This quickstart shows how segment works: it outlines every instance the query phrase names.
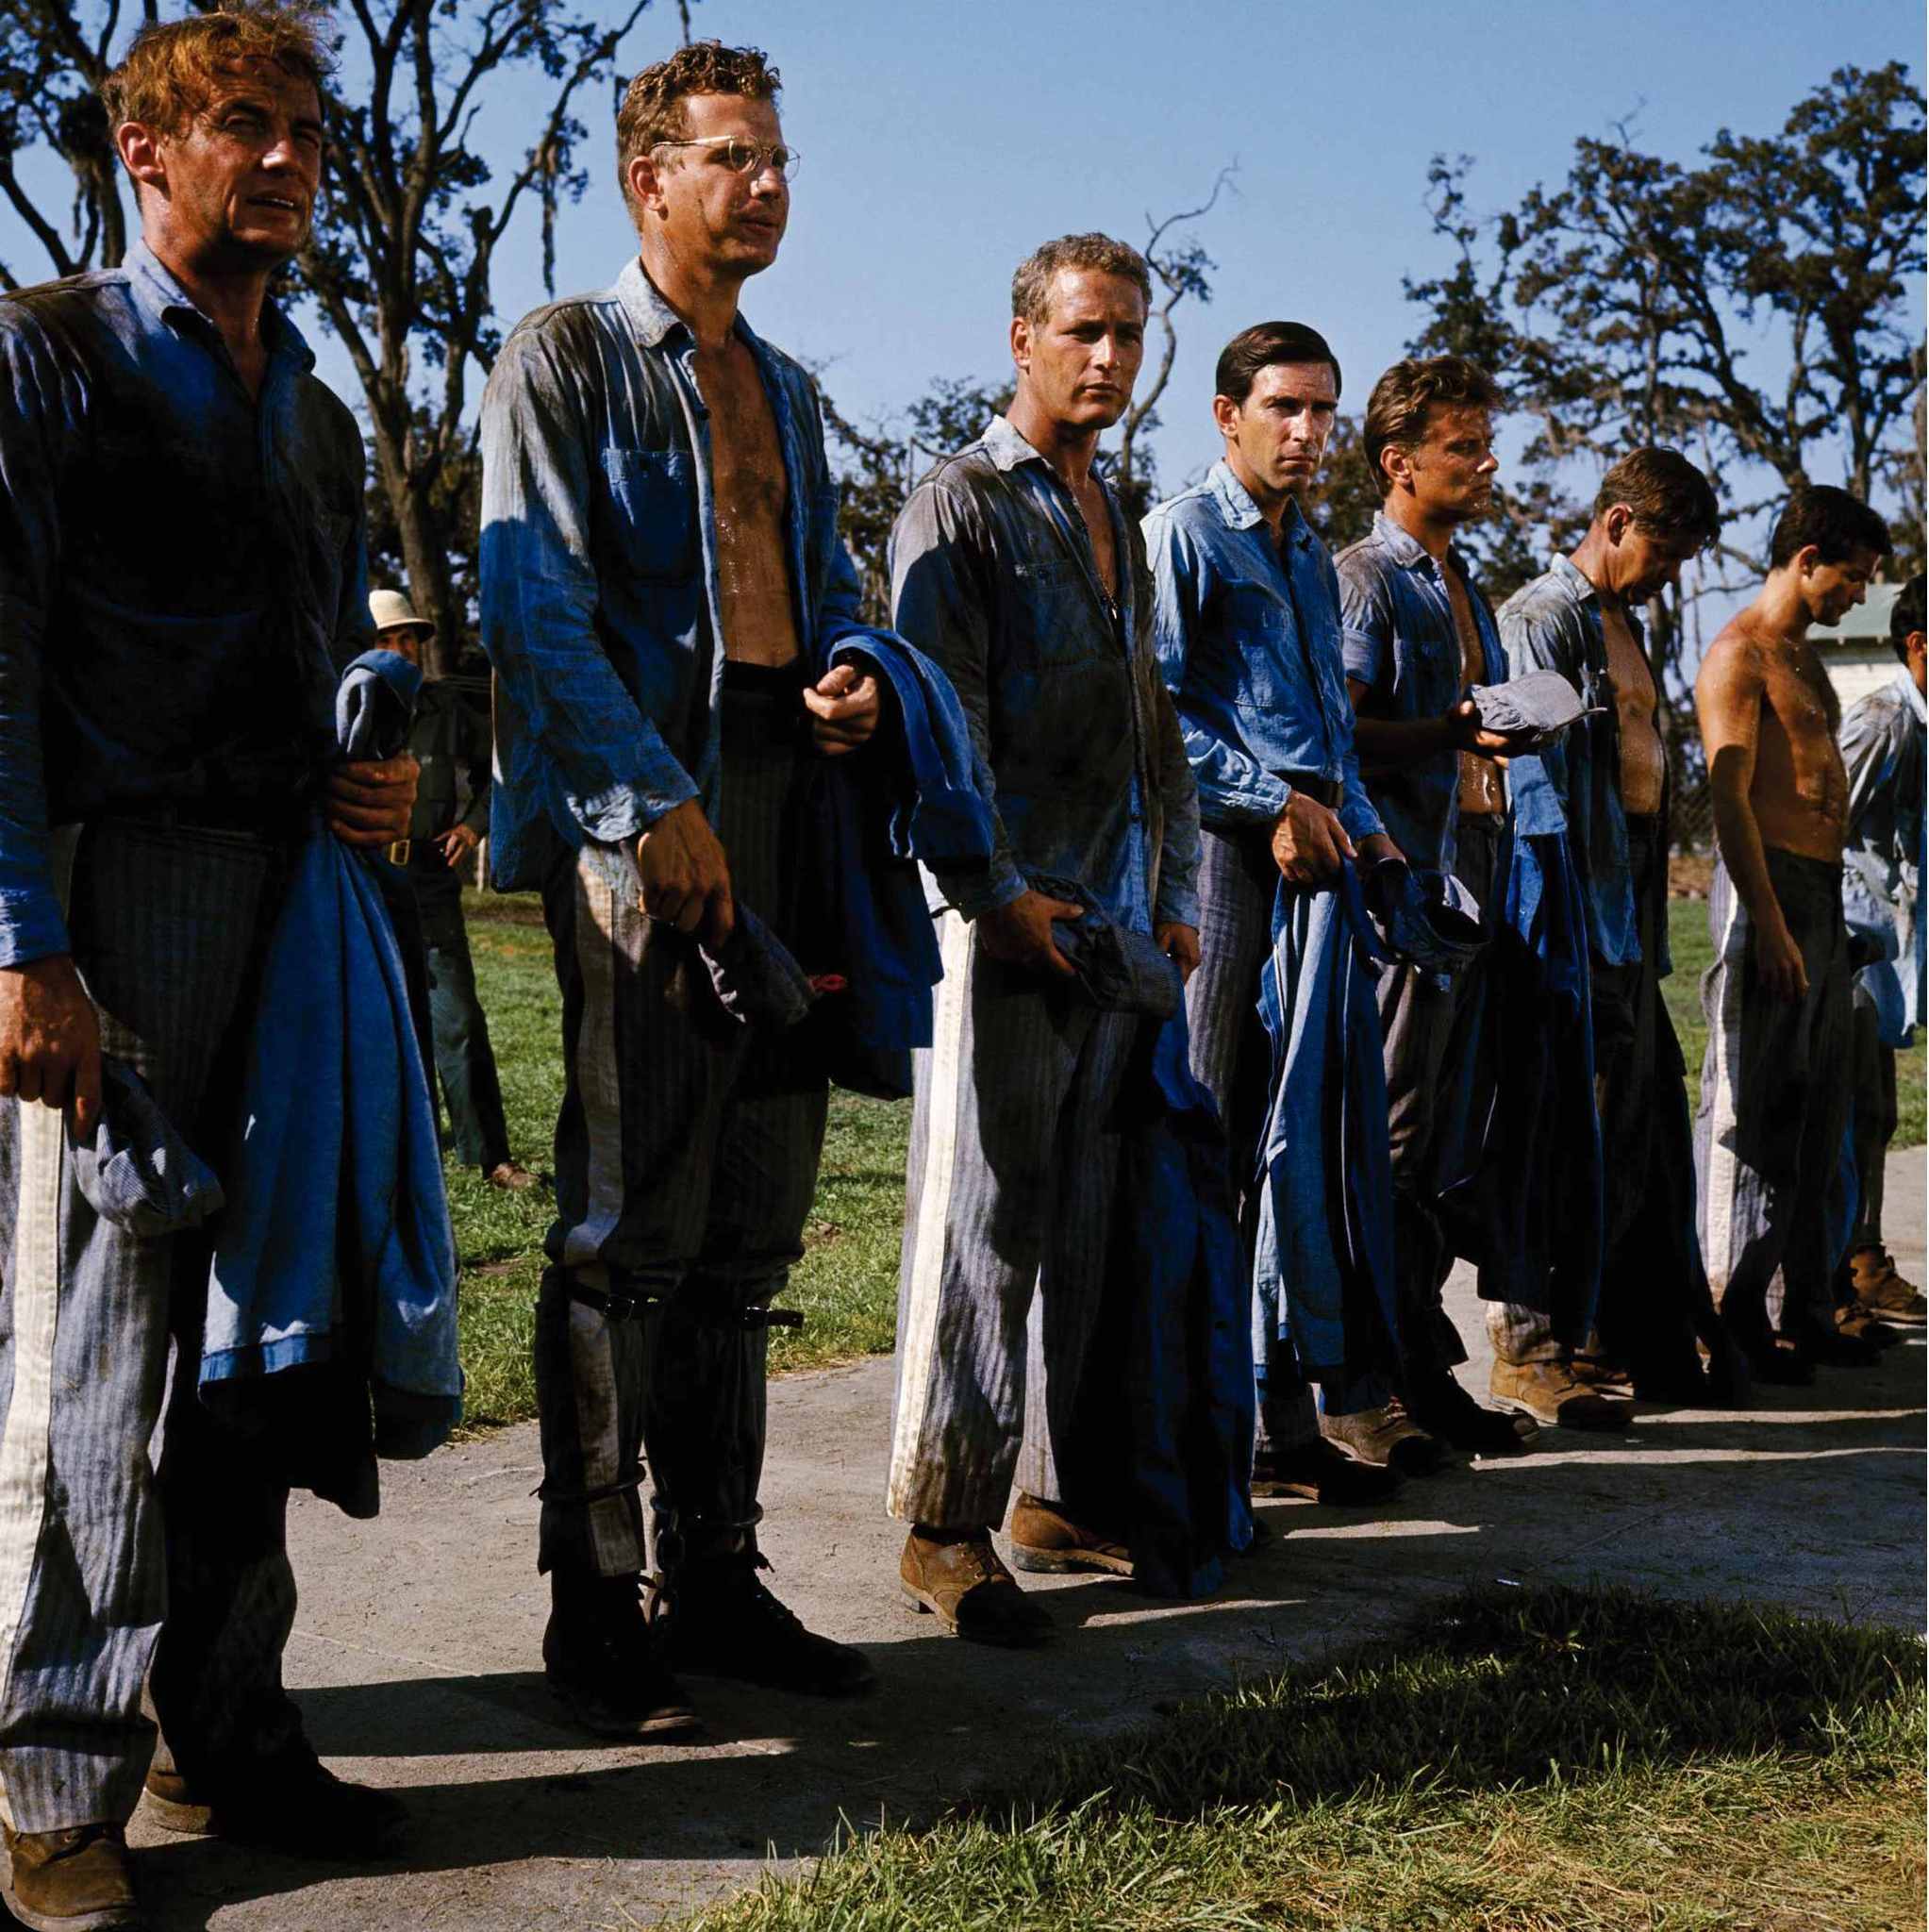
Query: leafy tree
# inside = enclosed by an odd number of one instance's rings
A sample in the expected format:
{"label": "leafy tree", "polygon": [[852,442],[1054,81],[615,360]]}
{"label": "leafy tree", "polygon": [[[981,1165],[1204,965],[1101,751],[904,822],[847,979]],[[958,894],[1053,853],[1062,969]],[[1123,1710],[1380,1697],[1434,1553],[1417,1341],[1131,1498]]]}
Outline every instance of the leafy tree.
{"label": "leafy tree", "polygon": [[[1842,67],[1794,106],[1778,135],[1754,139],[1720,130],[1693,166],[1643,153],[1624,125],[1610,139],[1580,139],[1566,180],[1531,190],[1518,208],[1483,222],[1467,206],[1468,159],[1435,158],[1429,180],[1435,229],[1456,258],[1443,275],[1406,283],[1407,296],[1428,311],[1414,352],[1466,354],[1495,373],[1533,428],[1484,544],[1496,580],[1586,521],[1573,491],[1578,458],[1601,467],[1638,441],[1680,446],[1711,474],[1730,519],[1742,525],[1803,480],[1835,480],[1890,506],[1904,554],[1921,552],[1920,409],[1923,362],[1912,282],[1922,272],[1923,107],[1901,61],[1872,72]],[[1650,625],[1659,668],[1679,675],[1684,641],[1678,608],[1656,604]],[[1721,556],[1752,576],[1760,561],[1731,533]]]}

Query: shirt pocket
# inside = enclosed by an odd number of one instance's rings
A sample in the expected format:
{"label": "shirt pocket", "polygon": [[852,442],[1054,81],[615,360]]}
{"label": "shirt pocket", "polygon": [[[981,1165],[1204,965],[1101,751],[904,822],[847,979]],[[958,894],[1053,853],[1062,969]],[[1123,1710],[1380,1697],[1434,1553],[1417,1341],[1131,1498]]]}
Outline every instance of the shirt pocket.
{"label": "shirt pocket", "polygon": [[1264,712],[1294,711],[1314,696],[1305,687],[1305,671],[1291,614],[1272,588],[1251,580],[1230,579],[1221,586],[1222,645],[1237,660],[1222,667],[1229,699],[1243,709]]}
{"label": "shirt pocket", "polygon": [[[1094,594],[1082,567],[1069,558],[1032,556],[1013,564],[1011,575],[1020,626],[1028,636],[1039,669],[1068,671],[1103,660],[1103,653],[1095,648],[1106,626],[1096,608]],[[1116,659],[1122,664],[1122,654],[1115,651]]]}
{"label": "shirt pocket", "polygon": [[694,576],[698,571],[696,475],[692,457],[681,451],[650,451],[610,446],[601,452],[613,541],[639,577],[661,581],[681,581]]}

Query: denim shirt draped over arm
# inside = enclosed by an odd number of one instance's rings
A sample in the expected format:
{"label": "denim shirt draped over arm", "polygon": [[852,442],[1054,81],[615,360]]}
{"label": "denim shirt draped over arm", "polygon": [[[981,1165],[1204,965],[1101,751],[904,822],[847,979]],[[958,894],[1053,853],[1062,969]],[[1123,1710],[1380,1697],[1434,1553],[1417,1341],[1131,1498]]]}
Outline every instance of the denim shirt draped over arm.
{"label": "denim shirt draped over arm", "polygon": [[262,312],[268,368],[258,395],[249,394],[215,325],[143,242],[135,242],[121,268],[70,278],[0,299],[0,965],[15,965],[70,949],[50,871],[48,828],[101,814],[210,801],[224,808],[300,800],[333,758],[333,697],[339,671],[374,639],[366,600],[362,445],[351,412],[312,375],[313,358],[297,330],[272,303]]}
{"label": "denim shirt draped over arm", "polygon": [[[1371,534],[1339,553],[1335,561],[1340,588],[1346,675],[1368,688],[1358,707],[1361,715],[1402,722],[1442,717],[1465,696],[1470,682],[1443,568],[1416,539],[1382,511]],[[1365,785],[1393,840],[1415,870],[1445,874],[1454,870],[1459,791],[1459,752],[1446,749],[1413,764],[1367,772]],[[1505,661],[1493,614],[1460,553],[1450,550],[1446,567],[1459,572],[1482,649],[1481,683],[1504,681]]]}
{"label": "denim shirt draped over arm", "polygon": [[[1587,705],[1604,708],[1577,723],[1538,757],[1552,784],[1516,799],[1516,831],[1525,838],[1557,827],[1542,821],[1555,806],[1564,817],[1571,853],[1581,875],[1589,942],[1596,958],[1608,965],[1633,964],[1641,958],[1625,821],[1621,800],[1619,724],[1608,682],[1606,650],[1596,589],[1567,558],[1556,558],[1549,571],[1516,592],[1502,608],[1498,623],[1511,675],[1552,669],[1567,678]],[[1643,638],[1638,615],[1630,609],[1626,619],[1638,645]]]}
{"label": "denim shirt draped over arm", "polygon": [[[714,816],[720,759],[721,621],[707,410],[694,378],[694,339],[633,258],[612,290],[547,306],[524,320],[502,347],[484,396],[481,435],[484,473],[480,571],[483,642],[497,676],[497,768],[491,824],[495,882],[505,889],[539,883],[553,846],[632,840],[678,804],[700,798]],[[857,581],[837,530],[838,491],[824,456],[816,395],[804,370],[756,336],[740,317],[737,331],[755,356],[776,425],[788,487],[787,558],[801,646],[815,664],[857,620]]]}
{"label": "denim shirt draped over arm", "polygon": [[1154,508],[1144,525],[1155,585],[1155,634],[1161,671],[1175,701],[1206,824],[1225,828],[1273,824],[1290,798],[1288,774],[1306,774],[1339,788],[1339,819],[1355,841],[1383,831],[1382,822],[1360,782],[1342,658],[1340,595],[1332,558],[1292,505],[1278,546],[1251,495],[1222,459],[1202,484]]}
{"label": "denim shirt draped over arm", "polygon": [[1106,489],[1121,595],[1116,608],[1103,588],[1083,517],[1065,485],[1006,419],[998,417],[974,443],[940,464],[915,490],[895,525],[890,544],[894,628],[946,671],[960,699],[989,789],[997,830],[989,865],[937,873],[939,894],[969,918],[1018,898],[1028,875],[1050,873],[1078,878],[1114,918],[1140,932],[1163,923],[1197,924],[1197,811],[1192,776],[1152,646],[1150,583],[1139,537]]}

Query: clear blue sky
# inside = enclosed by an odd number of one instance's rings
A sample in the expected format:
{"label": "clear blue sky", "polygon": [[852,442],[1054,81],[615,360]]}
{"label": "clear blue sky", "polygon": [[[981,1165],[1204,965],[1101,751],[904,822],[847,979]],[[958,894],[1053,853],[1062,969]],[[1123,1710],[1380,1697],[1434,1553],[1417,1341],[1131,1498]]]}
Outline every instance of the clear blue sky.
{"label": "clear blue sky", "polygon": [[[1483,209],[1508,205],[1535,181],[1564,176],[1574,139],[1628,120],[1643,145],[1687,162],[1721,125],[1766,134],[1834,67],[1907,58],[1921,75],[1924,20],[1919,0],[1636,0],[1608,6],[1359,4],[1299,8],[1256,1],[979,0],[971,6],[926,0],[699,0],[695,31],[766,48],[784,72],[786,132],[804,158],[783,258],[747,290],[746,313],[770,339],[824,368],[831,393],[858,421],[887,418],[940,376],[1002,375],[1011,267],[1043,238],[1094,225],[1141,241],[1146,219],[1201,200],[1222,165],[1238,160],[1237,191],[1194,230],[1218,263],[1211,307],[1182,309],[1180,353],[1157,448],[1165,481],[1175,485],[1218,453],[1208,416],[1211,364],[1223,339],[1253,321],[1282,314],[1314,323],[1336,344],[1355,406],[1417,325],[1400,283],[1447,264],[1422,205],[1426,167],[1434,152],[1475,155],[1472,197]],[[581,97],[592,189],[559,223],[557,287],[564,292],[609,282],[632,245],[613,180],[610,98],[600,91]],[[532,218],[505,244],[495,294],[507,320],[543,299]],[[507,162],[526,141],[546,94],[518,79],[499,91],[486,123]],[[669,51],[679,33],[673,4],[657,0],[624,52],[625,73]],[[42,266],[11,215],[0,219],[0,252],[23,274]],[[324,375],[353,403],[359,400],[346,359],[314,329]]]}
{"label": "clear blue sky", "polygon": [[[1426,165],[1436,151],[1476,155],[1472,197],[1485,208],[1565,173],[1574,139],[1628,118],[1643,144],[1686,161],[1721,125],[1766,133],[1833,67],[1907,58],[1920,73],[1924,16],[1914,0],[1630,0],[1605,6],[1355,4],[1314,8],[1229,0],[942,4],[876,0],[706,0],[693,10],[696,32],[764,47],[783,69],[786,133],[804,157],[782,259],[746,291],[745,311],[773,341],[819,362],[842,408],[863,419],[901,408],[938,375],[992,375],[1004,369],[1007,279],[1016,261],[1048,235],[1096,226],[1139,241],[1146,218],[1201,200],[1222,164],[1239,160],[1238,191],[1195,228],[1219,266],[1210,308],[1186,308],[1159,454],[1171,482],[1217,454],[1208,410],[1211,364],[1225,337],[1275,314],[1311,321],[1335,342],[1354,402],[1404,346],[1419,312],[1402,299],[1401,280],[1445,265],[1422,206]],[[605,147],[593,157],[598,187],[562,228],[558,284],[589,287],[609,280],[628,246]],[[659,0],[636,36],[632,68],[674,44],[675,11]],[[533,267],[518,261],[498,289],[508,310],[540,298]]]}

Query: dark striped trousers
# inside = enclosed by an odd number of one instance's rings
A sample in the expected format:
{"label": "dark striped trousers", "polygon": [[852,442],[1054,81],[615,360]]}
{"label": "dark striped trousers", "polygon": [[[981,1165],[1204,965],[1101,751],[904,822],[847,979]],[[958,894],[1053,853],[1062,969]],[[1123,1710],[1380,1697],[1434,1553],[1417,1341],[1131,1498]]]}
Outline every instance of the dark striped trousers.
{"label": "dark striped trousers", "polygon": [[944,976],[935,994],[933,1046],[918,1052],[899,1299],[897,1387],[887,1507],[899,1520],[956,1526],[1002,1524],[1014,1482],[1040,1499],[1062,1501],[1056,1447],[1073,1424],[1105,1278],[1105,1258],[1122,1141],[1112,1118],[1140,1020],[1090,1008],[1078,994],[982,956],[973,927],[949,911],[940,921]]}
{"label": "dark striped trousers", "polygon": [[[719,1006],[693,941],[642,913],[633,849],[591,844],[562,863],[543,894],[562,996],[565,1091],[555,1141],[557,1207],[537,1312],[534,1356],[544,1465],[539,1564],[618,1576],[748,1546],[754,1535],[764,1448],[766,1331],[760,1317],[798,1257],[821,1157],[828,1085],[802,1038],[752,1034]],[[753,688],[734,675],[725,684],[719,824],[736,895],[785,940],[794,940],[805,889],[799,804],[808,767],[796,687]],[[640,1492],[646,1455],[654,1489],[648,1551]]]}
{"label": "dark striped trousers", "polygon": [[1743,1346],[1759,1346],[1774,1324],[1788,1334],[1835,1333],[1830,1206],[1849,1119],[1854,1068],[1852,997],[1839,866],[1769,846],[1764,851],[1776,900],[1806,966],[1808,991],[1800,1001],[1771,998],[1755,983],[1753,925],[1724,865],[1717,863],[1710,891],[1709,920],[1715,957],[1701,985],[1708,1037],[1695,1134],[1702,1243],[1710,1285],[1725,1325]]}
{"label": "dark striped trousers", "polygon": [[[0,1100],[0,1793],[13,1827],[29,1833],[130,1816],[154,1741],[141,1701],[144,1678],[176,1765],[195,1783],[240,1778],[299,1734],[299,1716],[281,1690],[280,1661],[296,1605],[284,1538],[288,1483],[258,1446],[220,1424],[197,1399],[197,1373],[212,1231],[141,1239],[95,1216],[75,1180],[62,1117],[43,1107]],[[218,1173],[228,1155],[258,968],[286,874],[287,849],[238,834],[174,830],[108,819],[56,838],[69,872],[69,918],[75,959],[99,1015],[104,1050],[135,1067],[181,1135]],[[161,1416],[171,1339],[178,1352],[156,1470],[149,1448]]]}

